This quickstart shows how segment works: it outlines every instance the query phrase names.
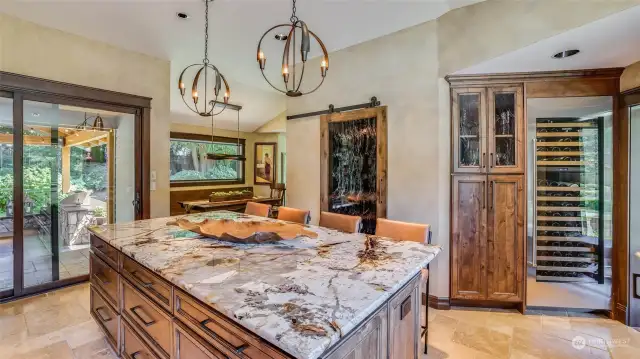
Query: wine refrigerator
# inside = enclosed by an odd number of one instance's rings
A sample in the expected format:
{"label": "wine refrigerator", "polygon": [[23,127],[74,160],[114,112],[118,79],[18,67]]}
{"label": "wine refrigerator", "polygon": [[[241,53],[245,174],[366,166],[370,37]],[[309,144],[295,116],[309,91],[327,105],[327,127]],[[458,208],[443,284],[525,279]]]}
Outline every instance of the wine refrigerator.
{"label": "wine refrigerator", "polygon": [[604,283],[605,273],[604,246],[604,164],[603,117],[589,119],[579,118],[556,118],[536,118],[534,146],[534,181],[535,191],[534,202],[535,214],[534,218],[533,259],[537,281],[559,282]]}

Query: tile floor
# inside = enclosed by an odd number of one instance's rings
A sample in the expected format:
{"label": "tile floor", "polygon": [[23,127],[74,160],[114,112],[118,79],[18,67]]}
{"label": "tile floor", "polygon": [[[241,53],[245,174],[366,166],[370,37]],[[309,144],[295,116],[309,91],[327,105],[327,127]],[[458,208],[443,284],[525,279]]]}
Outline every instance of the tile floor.
{"label": "tile floor", "polygon": [[[47,241],[43,241],[36,235],[25,236],[24,251],[25,251],[24,272],[24,281],[25,287],[51,282],[52,260],[50,246],[47,246]],[[60,264],[59,269],[60,275],[60,279],[70,278],[88,274],[89,270],[89,244],[85,245],[60,247],[59,260]],[[13,239],[10,237],[0,239],[0,290],[9,289],[13,287]]]}
{"label": "tile floor", "polygon": [[[611,320],[588,315],[572,316],[565,312],[538,312],[527,316],[507,311],[473,310],[460,308],[448,311],[429,310],[430,331],[429,342],[429,353],[421,359],[497,359],[563,359],[604,358],[627,359],[640,358],[640,333]],[[98,359],[117,358],[108,347],[101,332],[89,314],[89,284],[82,284],[31,298],[0,305],[0,356],[4,359]]]}

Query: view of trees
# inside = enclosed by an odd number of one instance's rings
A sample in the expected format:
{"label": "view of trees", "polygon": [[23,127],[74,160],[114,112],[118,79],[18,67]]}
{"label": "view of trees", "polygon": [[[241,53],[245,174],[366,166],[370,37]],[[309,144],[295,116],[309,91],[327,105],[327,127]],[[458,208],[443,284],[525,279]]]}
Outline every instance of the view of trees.
{"label": "view of trees", "polygon": [[[59,201],[66,196],[61,193],[62,186],[61,161],[61,152],[60,147],[54,147],[46,145],[24,145],[24,166],[23,170],[24,186],[24,191],[34,202],[33,212],[38,212],[44,207],[49,207],[51,196],[52,170],[55,163],[58,171],[57,178],[58,183]],[[80,147],[71,147],[71,167],[70,171],[71,183],[71,190],[87,190],[100,191],[105,189],[107,185],[106,145],[92,147],[89,151]],[[13,146],[9,144],[0,144],[0,213],[6,213],[6,205],[13,197],[14,180],[13,175]],[[0,133],[12,133],[11,128],[0,128]],[[32,130],[25,130],[25,135],[38,135]]]}
{"label": "view of trees", "polygon": [[237,144],[223,143],[217,143],[183,140],[176,140],[172,139],[170,143],[170,181],[198,180],[226,180],[239,178],[241,169],[239,162],[234,160],[220,160],[214,161],[206,159],[207,153],[237,154],[238,148]]}

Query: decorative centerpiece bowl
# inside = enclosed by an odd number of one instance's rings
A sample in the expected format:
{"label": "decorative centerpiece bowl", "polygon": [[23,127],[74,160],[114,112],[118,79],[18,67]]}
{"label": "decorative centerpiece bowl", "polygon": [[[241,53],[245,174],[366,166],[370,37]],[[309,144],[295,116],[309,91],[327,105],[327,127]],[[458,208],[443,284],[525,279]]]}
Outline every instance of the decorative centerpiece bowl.
{"label": "decorative centerpiece bowl", "polygon": [[186,219],[179,219],[175,222],[180,228],[194,232],[204,236],[230,242],[247,244],[254,243],[271,243],[296,238],[300,236],[304,236],[312,238],[317,238],[317,233],[306,230],[302,224],[291,223],[260,221],[237,221],[230,219],[206,219],[201,222],[192,222]]}

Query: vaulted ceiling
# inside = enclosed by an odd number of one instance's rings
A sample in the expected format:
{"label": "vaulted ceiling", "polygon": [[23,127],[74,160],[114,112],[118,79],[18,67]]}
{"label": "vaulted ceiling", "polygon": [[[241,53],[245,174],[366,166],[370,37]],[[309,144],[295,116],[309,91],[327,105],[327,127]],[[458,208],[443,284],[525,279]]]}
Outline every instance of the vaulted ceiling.
{"label": "vaulted ceiling", "polygon": [[[171,110],[175,115],[173,121],[205,125],[207,121],[188,112],[174,84],[181,70],[187,65],[199,62],[203,56],[204,5],[202,1],[188,0],[158,1],[82,0],[72,2],[3,0],[0,4],[0,11],[43,25],[171,61]],[[244,106],[241,116],[243,130],[253,130],[287,109],[284,97],[267,86],[257,68],[255,53],[258,40],[264,31],[276,24],[288,22],[292,3],[288,0],[217,0],[210,6],[210,59],[229,79],[232,89],[232,102]],[[449,10],[484,0],[419,0],[405,1],[383,0],[374,1],[364,0],[334,1],[328,0],[297,0],[297,15],[306,21],[311,29],[322,38],[329,51],[335,51],[437,18]],[[265,48],[268,58],[274,60],[281,56],[281,43],[272,38],[267,38]],[[220,127],[234,127],[236,115],[230,110],[218,119]],[[176,12],[184,12],[192,16],[186,20],[177,19]]]}

